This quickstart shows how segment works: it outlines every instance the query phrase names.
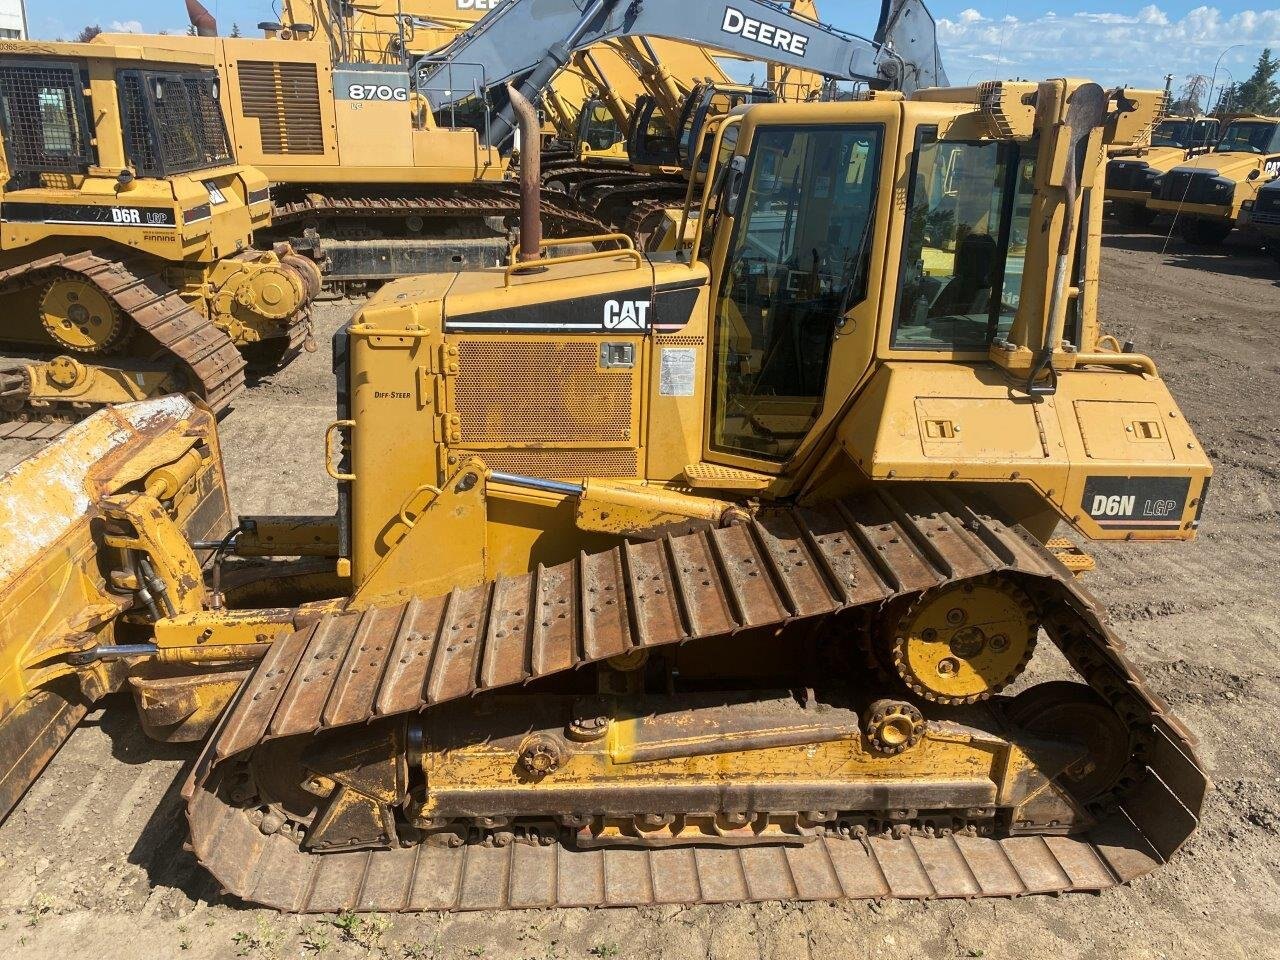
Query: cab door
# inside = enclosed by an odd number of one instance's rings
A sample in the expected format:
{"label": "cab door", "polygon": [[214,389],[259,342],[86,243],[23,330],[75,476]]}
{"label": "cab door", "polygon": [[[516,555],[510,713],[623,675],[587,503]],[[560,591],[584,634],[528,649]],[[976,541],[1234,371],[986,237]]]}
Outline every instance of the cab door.
{"label": "cab door", "polygon": [[743,119],[737,151],[726,180],[723,221],[718,225],[712,255],[714,297],[705,460],[778,474],[814,446],[870,369],[875,347],[877,309],[884,272],[884,238],[890,221],[901,111],[897,102],[760,106]]}

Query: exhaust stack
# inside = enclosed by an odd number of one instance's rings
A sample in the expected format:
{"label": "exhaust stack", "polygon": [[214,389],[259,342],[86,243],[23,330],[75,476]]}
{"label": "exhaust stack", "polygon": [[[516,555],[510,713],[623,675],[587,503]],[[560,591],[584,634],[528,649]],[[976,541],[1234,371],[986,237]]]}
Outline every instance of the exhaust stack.
{"label": "exhaust stack", "polygon": [[196,28],[198,37],[216,37],[218,34],[216,18],[197,0],[186,0],[186,7],[190,23]]}
{"label": "exhaust stack", "polygon": [[521,198],[519,247],[517,257],[518,262],[527,263],[541,259],[542,228],[540,207],[541,201],[541,190],[540,151],[541,129],[536,110],[531,102],[513,85],[509,83],[505,87],[518,121],[521,141],[520,174]]}

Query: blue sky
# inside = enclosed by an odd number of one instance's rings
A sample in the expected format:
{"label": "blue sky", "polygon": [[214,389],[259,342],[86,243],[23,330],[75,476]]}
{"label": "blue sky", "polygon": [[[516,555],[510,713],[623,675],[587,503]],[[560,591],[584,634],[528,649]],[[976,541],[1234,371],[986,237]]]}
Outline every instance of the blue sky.
{"label": "blue sky", "polygon": [[[1280,49],[1280,8],[1265,6],[1280,0],[1224,0],[1205,6],[1183,0],[1132,2],[1096,0],[934,0],[929,5],[939,23],[944,62],[953,84],[1016,76],[1031,79],[1065,75],[1084,76],[1109,84],[1160,86],[1166,73],[1174,74],[1175,91],[1190,73],[1212,74],[1220,53],[1219,83],[1245,79],[1263,46]],[[85,24],[98,23],[105,28],[138,31],[181,30],[187,21],[182,0],[108,7],[127,11],[103,17],[104,3],[82,0],[26,0],[32,36],[48,39],[73,35]],[[824,18],[835,25],[863,34],[873,29],[876,0],[818,0]],[[204,0],[226,30],[235,21],[248,34],[259,20],[272,19],[270,0]]]}

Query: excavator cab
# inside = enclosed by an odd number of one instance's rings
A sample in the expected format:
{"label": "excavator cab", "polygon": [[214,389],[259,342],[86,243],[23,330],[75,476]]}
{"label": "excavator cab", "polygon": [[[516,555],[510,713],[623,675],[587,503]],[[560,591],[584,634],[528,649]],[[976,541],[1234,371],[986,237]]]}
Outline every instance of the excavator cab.
{"label": "excavator cab", "polygon": [[710,119],[723,116],[740,107],[753,104],[774,102],[777,98],[769,88],[715,83],[704,83],[698,85],[686,99],[678,125],[677,154],[682,165],[687,169],[693,169],[693,155],[699,143],[703,142],[703,130]]}
{"label": "excavator cab", "polygon": [[625,135],[603,101],[596,99],[586,101],[579,116],[578,127],[578,141],[594,152],[606,151],[625,140]]}
{"label": "excavator cab", "polygon": [[679,163],[676,138],[671,126],[653,96],[646,94],[637,98],[627,147],[633,166],[640,168],[676,167]]}

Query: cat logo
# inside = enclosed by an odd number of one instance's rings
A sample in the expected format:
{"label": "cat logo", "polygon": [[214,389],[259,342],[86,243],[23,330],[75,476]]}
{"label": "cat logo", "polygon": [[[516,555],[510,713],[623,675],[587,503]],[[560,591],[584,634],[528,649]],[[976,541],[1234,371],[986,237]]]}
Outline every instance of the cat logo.
{"label": "cat logo", "polygon": [[643,330],[648,329],[648,314],[652,301],[626,301],[610,300],[605,303],[603,323],[605,329],[612,330],[628,329]]}
{"label": "cat logo", "polygon": [[128,208],[112,207],[111,212],[112,222],[116,224],[141,224],[141,215],[139,210],[135,208]]}
{"label": "cat logo", "polygon": [[1265,161],[1263,169],[1264,175],[1269,178],[1275,178],[1280,176],[1280,157],[1274,157]]}

